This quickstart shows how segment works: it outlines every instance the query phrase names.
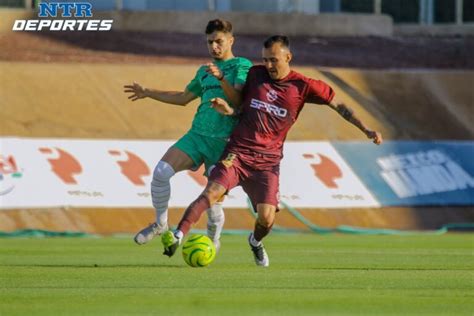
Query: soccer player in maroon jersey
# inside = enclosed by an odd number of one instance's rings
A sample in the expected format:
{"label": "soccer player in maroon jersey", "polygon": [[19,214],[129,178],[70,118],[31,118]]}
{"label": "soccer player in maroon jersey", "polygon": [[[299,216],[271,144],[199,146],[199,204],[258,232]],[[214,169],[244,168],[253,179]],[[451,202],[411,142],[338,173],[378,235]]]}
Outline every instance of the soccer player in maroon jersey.
{"label": "soccer player in maroon jersey", "polygon": [[[278,208],[279,176],[280,162],[283,156],[283,146],[287,133],[296,120],[305,103],[313,103],[326,105],[338,112],[342,117],[357,127],[376,144],[382,144],[381,134],[366,127],[345,104],[336,99],[333,89],[322,81],[308,78],[290,69],[292,56],[287,36],[276,35],[265,40],[262,52],[264,65],[255,66],[250,69],[243,91],[243,101],[240,108],[240,122],[234,130],[223,154],[222,159],[211,172],[208,184],[203,192],[186,210],[175,232],[168,231],[161,237],[165,250],[164,255],[172,256],[178,247],[184,235],[188,233],[192,225],[197,222],[203,212],[217,201],[229,190],[240,185],[249,197],[258,215],[253,232],[249,236],[248,240],[257,266],[268,266],[270,261],[261,240],[271,231]],[[211,101],[214,109],[225,115],[236,115],[235,111],[224,99],[216,98]]]}

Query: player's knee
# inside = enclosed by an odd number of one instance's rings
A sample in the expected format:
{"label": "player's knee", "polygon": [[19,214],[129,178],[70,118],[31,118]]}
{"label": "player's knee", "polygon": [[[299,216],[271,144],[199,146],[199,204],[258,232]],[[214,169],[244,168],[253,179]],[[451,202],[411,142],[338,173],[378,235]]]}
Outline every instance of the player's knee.
{"label": "player's knee", "polygon": [[258,224],[266,229],[270,230],[272,227],[274,223],[274,217],[270,216],[259,216],[257,219]]}
{"label": "player's knee", "polygon": [[176,173],[171,165],[164,161],[159,161],[154,170],[153,175],[152,184],[158,185],[158,184],[162,182],[166,182]]}
{"label": "player's knee", "polygon": [[263,227],[270,230],[274,223],[276,211],[275,207],[269,204],[258,204],[257,207],[257,223]]}
{"label": "player's knee", "polygon": [[211,205],[215,204],[219,199],[221,195],[218,191],[214,190],[207,190],[203,192],[203,195],[206,196],[210,204]]}
{"label": "player's knee", "polygon": [[208,185],[202,194],[208,198],[210,204],[212,205],[214,204],[221,199],[221,197],[225,194],[225,190],[222,186]]}

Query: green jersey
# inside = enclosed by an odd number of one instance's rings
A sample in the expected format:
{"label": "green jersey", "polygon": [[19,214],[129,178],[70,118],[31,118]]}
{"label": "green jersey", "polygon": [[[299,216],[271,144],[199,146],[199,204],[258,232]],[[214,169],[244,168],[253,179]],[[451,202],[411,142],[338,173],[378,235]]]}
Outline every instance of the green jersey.
{"label": "green jersey", "polygon": [[[210,99],[218,97],[223,98],[230,103],[225,95],[218,79],[205,71],[206,66],[202,66],[198,70],[193,80],[187,85],[186,89],[201,98],[201,103],[198,108],[193,120],[191,131],[204,136],[224,138],[228,138],[238,122],[238,117],[234,116],[228,116],[222,115],[210,107]],[[224,61],[213,61],[224,75],[225,79],[233,86],[240,83],[243,86],[246,80],[247,74],[252,64],[248,59],[237,57]]]}

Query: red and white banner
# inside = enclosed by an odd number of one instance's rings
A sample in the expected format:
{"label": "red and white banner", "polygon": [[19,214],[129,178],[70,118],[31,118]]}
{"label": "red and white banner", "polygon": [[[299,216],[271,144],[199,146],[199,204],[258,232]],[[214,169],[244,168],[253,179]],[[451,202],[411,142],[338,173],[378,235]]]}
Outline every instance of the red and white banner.
{"label": "red and white banner", "polygon": [[[75,140],[64,139],[0,138],[0,208],[39,208],[63,206],[84,207],[151,207],[150,184],[154,167],[166,151],[174,142],[170,141]],[[281,165],[280,190],[282,200],[295,207],[377,207],[378,203],[329,142],[287,142],[285,146],[285,156]],[[201,193],[207,181],[202,168],[195,172],[180,172],[172,178],[170,207],[185,207]],[[239,186],[231,191],[225,203],[226,207],[247,207],[247,198]]]}
{"label": "red and white banner", "polygon": [[373,196],[329,142],[286,142],[284,150],[284,157],[281,164],[280,189],[282,200],[295,207],[319,208],[352,207],[379,207],[378,203]]}

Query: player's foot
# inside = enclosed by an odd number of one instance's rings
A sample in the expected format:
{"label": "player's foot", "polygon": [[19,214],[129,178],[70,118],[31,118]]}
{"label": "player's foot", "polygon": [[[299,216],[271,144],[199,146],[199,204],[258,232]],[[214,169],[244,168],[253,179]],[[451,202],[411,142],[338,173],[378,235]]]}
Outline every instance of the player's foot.
{"label": "player's foot", "polygon": [[249,244],[254,256],[255,262],[258,266],[268,267],[269,265],[269,259],[264,247],[263,243],[261,241],[259,246],[254,246],[251,241],[251,239],[253,235],[253,233],[252,232],[249,236],[248,240]]}
{"label": "player's foot", "polygon": [[173,256],[179,246],[181,241],[172,231],[168,230],[161,235],[161,240],[164,247],[164,251],[163,254],[168,256],[169,257]]}
{"label": "player's foot", "polygon": [[155,222],[142,229],[142,230],[138,232],[134,238],[134,240],[138,245],[142,245],[147,243],[152,240],[155,236],[159,235],[165,231],[168,230],[168,226],[166,224],[164,225],[160,225]]}

